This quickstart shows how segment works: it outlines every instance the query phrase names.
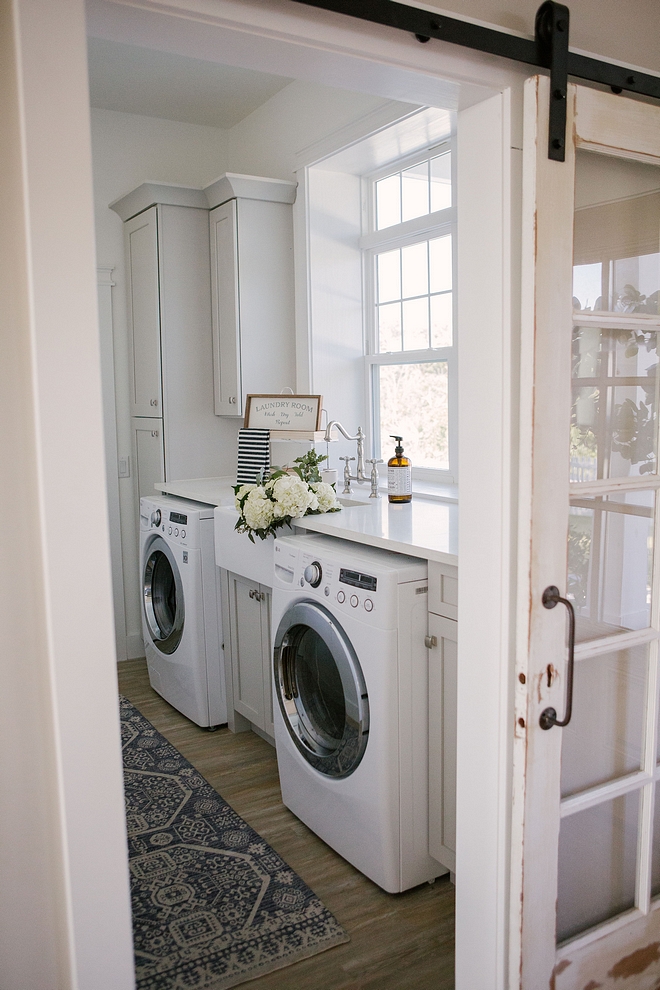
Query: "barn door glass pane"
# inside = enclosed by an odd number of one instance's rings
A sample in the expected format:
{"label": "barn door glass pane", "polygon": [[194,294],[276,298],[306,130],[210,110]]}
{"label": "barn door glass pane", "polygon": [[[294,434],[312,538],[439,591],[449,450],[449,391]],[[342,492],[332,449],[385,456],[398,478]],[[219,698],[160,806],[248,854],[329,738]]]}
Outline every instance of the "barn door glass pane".
{"label": "barn door glass pane", "polygon": [[634,906],[639,812],[639,790],[562,819],[560,829],[557,919],[557,941],[563,941]]}
{"label": "barn door glass pane", "polygon": [[612,326],[576,325],[573,331],[571,446],[570,478],[574,482],[584,482],[604,478],[638,477],[657,472],[658,348],[658,333],[655,327],[624,328]]}
{"label": "barn door glass pane", "polygon": [[568,590],[576,612],[576,640],[582,642],[622,631],[648,628],[650,621],[654,523],[656,495],[653,490],[616,493],[602,497],[571,497],[569,520]]}
{"label": "barn door glass pane", "polygon": [[581,659],[576,663],[574,689],[574,717],[563,731],[562,748],[562,797],[568,797],[594,786],[612,781],[639,770],[642,766],[645,707],[649,649],[647,645]]}
{"label": "barn door glass pane", "polygon": [[660,170],[657,166],[583,151],[578,152],[576,166],[574,245],[574,309],[583,312],[612,312],[624,314],[659,314],[660,276]]}

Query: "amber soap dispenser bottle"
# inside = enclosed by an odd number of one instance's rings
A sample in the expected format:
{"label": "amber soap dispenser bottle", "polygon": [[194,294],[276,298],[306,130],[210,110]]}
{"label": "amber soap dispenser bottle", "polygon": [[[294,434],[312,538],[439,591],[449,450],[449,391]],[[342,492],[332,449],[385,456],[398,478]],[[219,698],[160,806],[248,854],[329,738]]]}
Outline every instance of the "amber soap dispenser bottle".
{"label": "amber soap dispenser bottle", "polygon": [[388,502],[398,504],[412,502],[412,480],[411,476],[412,464],[409,458],[403,455],[402,437],[393,435],[392,438],[396,440],[395,455],[388,462]]}

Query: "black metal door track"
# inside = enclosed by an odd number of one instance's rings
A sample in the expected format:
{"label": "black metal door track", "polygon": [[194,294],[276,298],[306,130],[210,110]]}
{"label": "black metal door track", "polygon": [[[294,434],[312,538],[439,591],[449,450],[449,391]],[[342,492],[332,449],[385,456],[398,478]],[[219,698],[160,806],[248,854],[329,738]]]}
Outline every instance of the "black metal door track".
{"label": "black metal door track", "polygon": [[552,160],[565,161],[566,99],[569,76],[609,86],[615,93],[630,92],[660,100],[660,77],[638,72],[611,63],[570,52],[568,47],[570,13],[568,7],[550,0],[546,0],[537,11],[534,40],[516,37],[500,31],[389,0],[294,0],[301,3],[402,30],[414,35],[420,43],[426,43],[433,38],[550,70],[551,87],[548,155]]}

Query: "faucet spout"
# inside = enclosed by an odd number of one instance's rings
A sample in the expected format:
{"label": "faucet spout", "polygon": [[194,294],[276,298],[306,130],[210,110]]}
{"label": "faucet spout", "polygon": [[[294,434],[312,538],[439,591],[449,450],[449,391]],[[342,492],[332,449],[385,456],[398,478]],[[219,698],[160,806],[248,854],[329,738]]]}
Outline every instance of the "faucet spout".
{"label": "faucet spout", "polygon": [[347,440],[357,440],[362,429],[358,427],[358,434],[355,436],[351,436],[345,429],[339,421],[332,420],[327,424],[324,441],[329,443],[332,439],[332,430],[335,426]]}
{"label": "faucet spout", "polygon": [[[345,429],[339,421],[332,420],[327,424],[324,441],[329,443],[332,439],[332,430],[334,426],[343,435],[345,439],[357,442],[357,464],[356,475],[345,478],[348,484],[350,480],[354,480],[361,484],[368,480],[365,473],[364,444],[367,436],[359,425],[355,436],[351,436]],[[349,473],[348,463],[347,464],[344,472]]]}

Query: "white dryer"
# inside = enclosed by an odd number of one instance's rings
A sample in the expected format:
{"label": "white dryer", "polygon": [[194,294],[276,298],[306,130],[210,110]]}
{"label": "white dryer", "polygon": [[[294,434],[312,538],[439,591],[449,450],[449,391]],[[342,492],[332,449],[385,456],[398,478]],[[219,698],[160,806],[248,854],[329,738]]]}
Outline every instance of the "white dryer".
{"label": "white dryer", "polygon": [[227,713],[218,580],[214,554],[213,506],[165,496],[140,499],[140,563],[143,635],[150,682],[153,688],[174,707],[198,725],[211,728],[227,722]]}
{"label": "white dryer", "polygon": [[333,538],[307,535],[278,538],[274,546],[273,620],[275,737],[283,801],[288,808],[336,851],[385,890],[397,893],[446,873],[446,869],[428,853],[428,753],[427,654],[426,645],[428,597],[426,561]]}

